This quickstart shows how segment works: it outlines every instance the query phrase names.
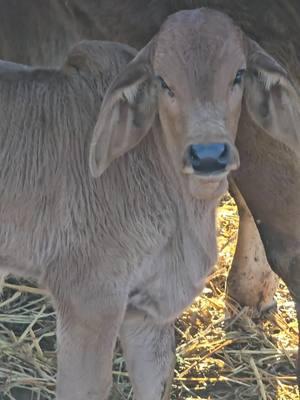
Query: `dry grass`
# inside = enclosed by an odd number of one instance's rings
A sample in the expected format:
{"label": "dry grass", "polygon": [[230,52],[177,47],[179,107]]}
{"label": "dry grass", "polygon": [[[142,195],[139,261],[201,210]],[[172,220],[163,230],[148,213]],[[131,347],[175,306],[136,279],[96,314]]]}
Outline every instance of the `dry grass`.
{"label": "dry grass", "polygon": [[[224,292],[226,276],[234,253],[238,223],[237,210],[232,200],[226,196],[219,210],[219,240],[220,254],[218,267],[211,277],[204,292],[176,323],[177,343],[177,362],[172,395],[172,399],[252,400],[263,399],[298,400],[299,396],[294,373],[298,333],[293,303],[285,286],[281,283],[277,295],[278,309],[258,320],[247,308],[239,309],[237,305],[230,304],[226,310],[224,299]],[[3,286],[3,293],[0,303],[0,400],[31,400],[54,399],[54,393],[56,365],[55,352],[55,315],[51,307],[49,299],[42,290],[36,289],[27,282],[10,278]],[[114,364],[114,398],[132,400],[132,393],[125,368],[125,364],[119,349],[117,349]]]}

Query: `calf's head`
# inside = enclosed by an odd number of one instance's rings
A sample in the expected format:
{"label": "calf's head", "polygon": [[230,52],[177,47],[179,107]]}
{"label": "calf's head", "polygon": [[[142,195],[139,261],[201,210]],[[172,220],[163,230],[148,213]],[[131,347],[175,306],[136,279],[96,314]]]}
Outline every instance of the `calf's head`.
{"label": "calf's head", "polygon": [[218,197],[227,189],[227,174],[239,166],[238,152],[234,144],[242,104],[246,104],[253,118],[265,129],[278,136],[279,128],[278,112],[282,107],[283,94],[292,88],[288,80],[284,69],[255,43],[246,37],[230,18],[219,12],[207,9],[199,9],[188,11],[182,11],[170,16],[150,43],[138,53],[136,57],[114,81],[105,96],[92,140],[90,152],[90,168],[93,176],[100,176],[111,162],[136,146],[149,131],[158,116],[161,127],[161,132],[174,173],[179,174],[191,195],[200,199]]}

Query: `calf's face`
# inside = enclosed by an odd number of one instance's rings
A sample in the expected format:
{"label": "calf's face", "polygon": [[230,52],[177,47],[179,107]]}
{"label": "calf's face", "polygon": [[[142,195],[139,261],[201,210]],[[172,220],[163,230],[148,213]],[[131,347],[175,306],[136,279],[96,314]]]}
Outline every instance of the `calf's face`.
{"label": "calf's face", "polygon": [[174,169],[185,176],[184,182],[192,195],[198,198],[203,198],[220,196],[227,188],[227,174],[239,165],[238,153],[234,143],[241,106],[243,91],[243,76],[246,66],[246,58],[244,53],[241,33],[230,20],[217,13],[203,11],[177,13],[163,26],[157,39],[153,61],[153,69],[159,85],[158,98],[158,112],[168,150],[174,163]]}
{"label": "calf's face", "polygon": [[191,195],[199,199],[206,199],[218,197],[227,189],[227,174],[239,166],[239,156],[234,144],[241,108],[245,103],[253,117],[262,127],[270,131],[273,136],[280,135],[280,129],[273,129],[279,120],[277,115],[282,104],[283,94],[289,99],[292,88],[282,67],[255,43],[246,37],[234,24],[230,18],[219,12],[207,9],[182,11],[170,16],[162,26],[159,32],[115,80],[110,87],[104,99],[90,149],[90,168],[93,176],[99,176],[113,160],[136,146],[148,132],[158,116],[161,125],[163,138],[167,154],[175,173],[181,175],[183,183]]}

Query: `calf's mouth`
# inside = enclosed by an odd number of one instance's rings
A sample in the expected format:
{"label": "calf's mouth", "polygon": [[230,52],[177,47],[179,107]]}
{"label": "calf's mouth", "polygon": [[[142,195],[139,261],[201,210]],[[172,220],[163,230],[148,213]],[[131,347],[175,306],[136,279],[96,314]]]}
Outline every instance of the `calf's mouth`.
{"label": "calf's mouth", "polygon": [[189,144],[184,152],[182,173],[188,176],[188,186],[190,194],[194,197],[198,199],[206,200],[220,197],[225,193],[228,188],[227,176],[229,172],[239,167],[239,156],[236,147],[228,142],[218,142],[214,143],[203,143]]}

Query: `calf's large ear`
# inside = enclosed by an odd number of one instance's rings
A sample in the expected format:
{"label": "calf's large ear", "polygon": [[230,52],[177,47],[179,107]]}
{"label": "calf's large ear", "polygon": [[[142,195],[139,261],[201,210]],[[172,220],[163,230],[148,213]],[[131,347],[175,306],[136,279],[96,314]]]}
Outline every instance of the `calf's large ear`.
{"label": "calf's large ear", "polygon": [[245,98],[248,110],[254,121],[268,133],[273,138],[283,143],[294,151],[300,151],[300,108],[299,97],[289,78],[285,69],[259,46],[256,42],[249,39],[247,41],[248,48],[247,65],[247,72],[245,78]]}
{"label": "calf's large ear", "polygon": [[114,80],[108,89],[104,97],[96,125],[94,130],[90,147],[89,161],[90,171],[94,177],[100,176],[110,164],[115,159],[124,154],[137,145],[150,129],[153,123],[157,109],[157,83],[152,70],[151,53],[151,42],[144,48],[137,55]]}

